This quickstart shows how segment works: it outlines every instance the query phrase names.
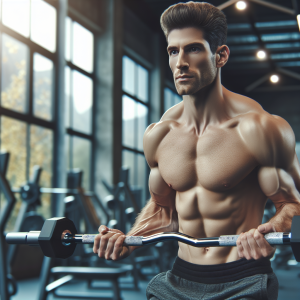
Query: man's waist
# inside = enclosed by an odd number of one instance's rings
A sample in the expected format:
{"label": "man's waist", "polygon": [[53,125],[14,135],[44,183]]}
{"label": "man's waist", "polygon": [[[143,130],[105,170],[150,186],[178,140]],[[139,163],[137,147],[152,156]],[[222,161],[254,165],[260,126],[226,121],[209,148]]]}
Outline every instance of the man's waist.
{"label": "man's waist", "polygon": [[271,266],[270,259],[264,258],[257,260],[250,260],[242,259],[232,262],[220,264],[212,265],[201,265],[190,263],[177,257],[171,270],[172,274],[187,280],[202,283],[208,284],[223,283],[234,281],[259,274],[269,274],[273,272]]}

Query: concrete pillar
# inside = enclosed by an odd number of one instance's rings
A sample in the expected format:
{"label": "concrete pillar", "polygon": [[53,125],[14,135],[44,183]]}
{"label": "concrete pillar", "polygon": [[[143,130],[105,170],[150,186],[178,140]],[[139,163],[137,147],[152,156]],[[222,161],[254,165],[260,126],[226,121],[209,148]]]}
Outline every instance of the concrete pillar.
{"label": "concrete pillar", "polygon": [[[65,153],[64,149],[65,145],[65,125],[64,121],[65,111],[65,92],[64,88],[65,70],[65,21],[67,14],[68,5],[67,0],[59,0],[57,3],[57,48],[56,57],[55,80],[55,119],[55,123],[53,163],[53,177],[52,181],[54,187],[66,187],[66,181]],[[53,195],[52,210],[52,216],[59,217],[63,215],[63,211],[64,203],[63,204],[64,195]]]}
{"label": "concrete pillar", "polygon": [[97,36],[95,41],[96,57],[96,63],[95,74],[96,78],[95,103],[94,127],[95,133],[94,154],[94,182],[96,193],[102,196],[108,193],[100,180],[104,179],[111,184],[117,183],[119,170],[121,166],[122,150],[122,53],[123,35],[122,31],[123,25],[123,0],[103,0],[103,8],[105,11],[105,18],[103,26],[103,32]]}

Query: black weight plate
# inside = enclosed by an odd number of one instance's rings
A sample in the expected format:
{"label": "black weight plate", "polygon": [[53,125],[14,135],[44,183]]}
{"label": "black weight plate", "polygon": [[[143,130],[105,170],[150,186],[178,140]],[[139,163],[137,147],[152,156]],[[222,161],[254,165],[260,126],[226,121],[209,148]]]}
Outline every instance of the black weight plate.
{"label": "black weight plate", "polygon": [[74,252],[76,244],[72,244],[68,246],[63,245],[61,238],[62,234],[65,230],[69,230],[73,234],[77,234],[77,231],[73,222],[66,218],[52,218],[47,220],[46,220],[44,224],[38,239],[41,248],[45,256],[59,258],[67,258],[71,256]]}
{"label": "black weight plate", "polygon": [[293,253],[297,262],[300,262],[300,216],[294,216],[292,220],[291,233],[291,245]]}

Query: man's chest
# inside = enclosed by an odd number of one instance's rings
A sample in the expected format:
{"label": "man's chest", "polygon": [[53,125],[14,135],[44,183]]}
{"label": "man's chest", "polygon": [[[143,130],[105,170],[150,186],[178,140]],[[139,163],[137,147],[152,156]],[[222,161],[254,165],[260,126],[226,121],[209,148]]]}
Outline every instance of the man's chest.
{"label": "man's chest", "polygon": [[220,129],[211,129],[206,133],[200,137],[190,132],[187,132],[181,129],[175,129],[169,132],[159,145],[157,153],[159,170],[165,182],[170,185],[176,190],[181,192],[186,191],[196,186],[201,186],[209,190],[217,192],[222,192],[234,187],[250,173],[256,167],[256,162],[238,132],[237,128],[224,128]]}

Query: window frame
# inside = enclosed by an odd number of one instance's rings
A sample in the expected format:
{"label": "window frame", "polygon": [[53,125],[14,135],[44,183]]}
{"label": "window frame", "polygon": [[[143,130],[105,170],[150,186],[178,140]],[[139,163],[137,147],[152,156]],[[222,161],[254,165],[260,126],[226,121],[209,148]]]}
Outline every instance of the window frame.
{"label": "window frame", "polygon": [[[58,87],[56,83],[55,77],[57,73],[58,63],[58,20],[59,10],[57,2],[46,0],[42,0],[53,7],[56,12],[56,26],[55,35],[56,48],[54,52],[52,52],[32,41],[30,36],[26,37],[15,31],[9,27],[3,24],[3,20],[1,15],[0,22],[0,37],[2,42],[3,34],[4,34],[27,47],[26,68],[27,74],[26,81],[25,108],[24,112],[19,112],[9,108],[2,107],[0,102],[0,123],[2,117],[8,117],[15,121],[20,121],[25,123],[26,129],[26,135],[25,146],[26,150],[25,175],[25,181],[29,180],[31,171],[30,166],[32,149],[30,145],[31,141],[31,130],[32,126],[38,126],[43,129],[47,129],[51,131],[52,142],[51,145],[51,175],[50,187],[55,185],[55,177],[58,175],[55,173],[56,149],[57,146],[55,142],[59,130],[56,125],[58,117],[56,113],[57,100],[54,98],[58,93]],[[48,59],[53,63],[51,91],[51,119],[47,120],[34,115],[33,107],[34,103],[34,54],[36,53]],[[2,72],[0,72],[0,98],[2,94]],[[2,44],[0,48],[1,66],[0,65],[2,71],[2,53]],[[49,202],[53,212],[53,201]],[[1,14],[3,13],[1,0]]]}
{"label": "window frame", "polygon": [[[29,180],[30,150],[30,125],[36,125],[51,130],[53,139],[52,149],[52,180],[51,185],[54,185],[55,169],[56,153],[58,153],[54,147],[58,147],[55,142],[59,130],[56,125],[58,118],[56,111],[57,103],[55,96],[59,94],[55,79],[57,73],[58,63],[58,36],[57,34],[60,29],[58,20],[59,10],[59,6],[58,1],[42,0],[52,6],[56,9],[56,50],[53,52],[44,48],[30,39],[30,37],[25,37],[2,23],[2,18],[0,18],[0,35],[2,40],[2,34],[5,34],[28,47],[27,68],[28,75],[26,85],[25,112],[18,112],[11,109],[2,107],[0,101],[0,118],[3,116],[11,118],[15,120],[25,122],[27,127],[27,132],[26,141],[27,145],[26,166],[26,180]],[[51,96],[51,120],[46,120],[33,115],[34,87],[34,71],[33,67],[34,61],[34,53],[37,53],[49,59],[53,62]],[[96,47],[96,36],[99,32],[99,28],[92,28],[83,22],[74,10],[69,8],[66,15],[68,17],[88,30],[93,34],[94,41],[93,48],[93,71],[90,73],[73,64],[72,62],[65,59],[65,65],[69,67],[72,75],[72,69],[92,79],[93,84],[92,97],[92,107],[91,134],[87,134],[65,127],[65,137],[67,134],[71,141],[73,136],[89,140],[91,143],[91,150],[89,162],[90,166],[90,184],[89,188],[94,188],[94,165],[93,163],[95,155],[95,112],[95,102],[96,89],[95,85],[96,79],[95,72],[97,56]],[[2,47],[0,47],[0,57],[2,57]],[[0,72],[0,82],[2,82],[2,72]],[[2,84],[0,84],[0,96],[2,92]],[[1,11],[2,15],[2,1],[0,1]],[[73,149],[69,147],[69,152]],[[61,153],[63,156],[65,153]],[[71,45],[72,48],[72,40]]]}
{"label": "window frame", "polygon": [[[123,95],[128,97],[137,103],[139,103],[147,107],[147,124],[151,123],[150,122],[151,107],[150,86],[151,79],[150,76],[151,72],[149,64],[144,63],[140,60],[135,57],[128,51],[124,50],[122,58],[122,65],[124,56],[126,56],[130,59],[135,63],[135,72],[137,72],[136,66],[139,65],[145,69],[148,73],[148,78],[147,82],[148,86],[147,92],[147,96],[148,102],[141,101],[137,96],[132,95],[124,90],[122,85],[122,103],[123,101]],[[134,163],[136,169],[137,163],[137,155],[141,155],[145,157],[144,152],[135,148],[127,147],[129,146],[124,146],[123,141],[123,133],[121,142],[122,146],[122,166],[123,164],[123,150],[128,151],[134,153]],[[147,190],[148,177],[150,170],[145,158],[146,181],[145,182],[146,191],[145,195],[146,199],[141,199],[142,203],[140,204],[144,205],[146,200],[150,194],[148,188]],[[136,140],[137,133],[137,129],[136,123],[135,128],[134,137]],[[137,180],[136,176],[137,172],[134,170],[135,177],[134,178],[134,182],[138,181]],[[137,76],[135,76],[135,88],[137,85]],[[122,128],[123,126],[123,117],[122,119]],[[135,118],[135,124],[138,119]],[[123,112],[123,105],[122,110]]]}
{"label": "window frame", "polygon": [[[69,152],[69,156],[68,163],[70,163],[70,168],[73,168],[73,137],[78,137],[84,139],[89,140],[91,144],[91,150],[89,162],[90,174],[89,173],[90,182],[89,187],[85,188],[93,190],[95,186],[95,182],[93,174],[95,173],[95,167],[93,163],[92,163],[95,159],[95,132],[96,124],[95,126],[96,112],[95,106],[96,104],[96,89],[95,85],[96,79],[96,73],[95,71],[96,67],[97,55],[96,46],[97,30],[93,29],[82,22],[72,11],[73,10],[68,10],[67,17],[71,18],[71,26],[70,49],[71,53],[69,62],[66,58],[64,52],[65,63],[65,67],[69,67],[70,71],[70,95],[72,99],[73,88],[72,71],[76,71],[91,79],[93,84],[92,97],[91,129],[91,133],[89,134],[84,133],[77,130],[72,129],[72,123],[69,127],[65,126],[65,134],[69,139],[69,145],[65,147]],[[94,41],[93,46],[93,71],[90,73],[76,65],[72,62],[72,47],[73,43],[72,39],[73,29],[73,22],[77,23],[92,33]],[[69,114],[69,118],[71,118],[72,112],[72,101],[70,101]]]}
{"label": "window frame", "polygon": [[[28,76],[26,84],[25,108],[25,112],[19,112],[8,108],[2,107],[0,101],[0,117],[3,116],[26,123],[27,128],[26,141],[27,146],[26,167],[26,180],[29,180],[30,150],[30,126],[35,125],[51,130],[53,135],[53,142],[55,137],[56,132],[55,121],[56,123],[55,106],[56,105],[54,97],[56,91],[55,80],[55,73],[57,66],[57,46],[55,52],[52,52],[33,42],[30,38],[25,37],[2,23],[2,17],[0,20],[0,37],[2,42],[3,33],[10,37],[23,44],[28,48],[27,62],[28,62],[27,68]],[[33,112],[34,91],[34,71],[33,67],[34,63],[34,53],[37,53],[47,58],[53,62],[51,97],[51,120],[46,120],[35,116]],[[58,15],[58,10],[57,6],[46,0],[42,0],[53,6],[56,10],[56,14]],[[0,72],[0,96],[2,93],[2,72]],[[52,163],[54,162],[54,145],[53,143],[52,159]],[[0,56],[2,59],[2,45],[0,48]],[[54,174],[52,174],[52,186],[53,184],[53,180]],[[2,13],[2,0],[1,2],[1,15]],[[54,166],[52,165],[52,170],[54,170]],[[2,61],[1,63],[1,69],[2,67]]]}

